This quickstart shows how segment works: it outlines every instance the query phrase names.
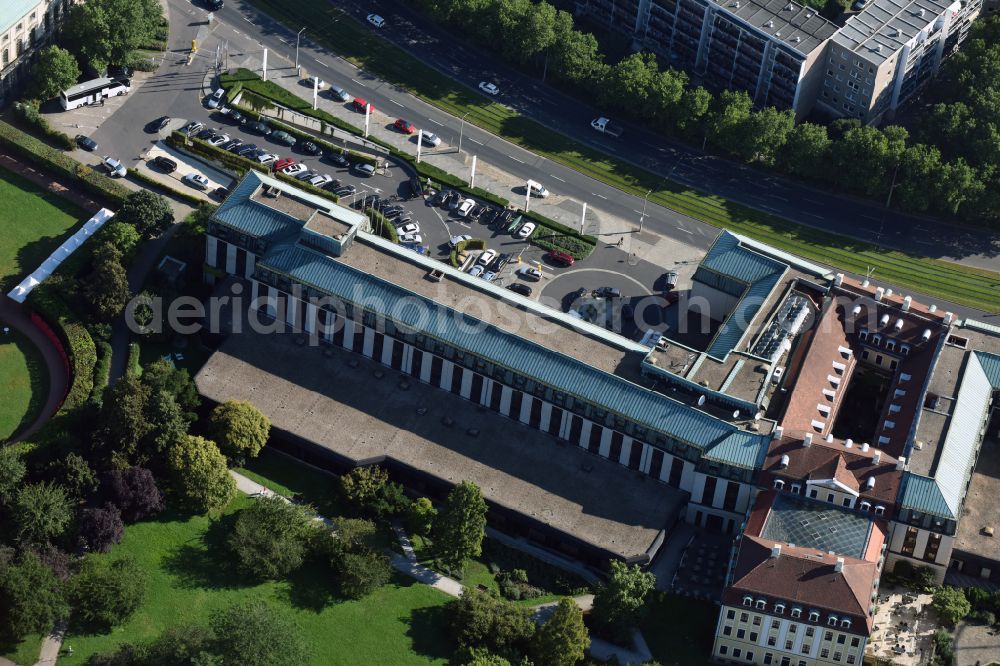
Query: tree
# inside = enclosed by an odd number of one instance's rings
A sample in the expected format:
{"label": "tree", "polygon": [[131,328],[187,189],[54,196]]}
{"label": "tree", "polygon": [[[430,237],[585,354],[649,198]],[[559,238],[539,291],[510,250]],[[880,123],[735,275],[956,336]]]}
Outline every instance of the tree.
{"label": "tree", "polygon": [[161,512],[164,508],[164,498],[151,472],[147,469],[139,467],[131,467],[126,469],[109,471],[102,478],[101,491],[106,501],[110,502],[119,508],[122,517],[125,522],[131,523],[151,517]]}
{"label": "tree", "polygon": [[236,492],[235,482],[229,474],[225,457],[221,453],[215,443],[202,437],[188,435],[175,444],[168,453],[168,464],[173,474],[173,485],[177,493],[180,504],[189,510],[198,513],[220,510],[232,500]]}
{"label": "tree", "polygon": [[905,209],[921,212],[926,211],[931,207],[935,194],[935,186],[942,170],[941,157],[940,152],[932,146],[917,144],[906,149],[900,162],[895,199]]}
{"label": "tree", "polygon": [[582,611],[572,599],[563,598],[559,602],[553,615],[536,631],[531,644],[531,654],[536,663],[554,666],[572,666],[584,658],[585,652],[590,643],[589,635],[583,621]]}
{"label": "tree", "polygon": [[435,522],[433,532],[433,539],[438,557],[446,564],[454,568],[461,567],[466,558],[478,556],[482,551],[482,543],[485,533],[487,507],[478,486],[471,482],[463,481],[450,492],[443,508]]}
{"label": "tree", "polygon": [[147,407],[147,421],[150,427],[142,445],[143,451],[142,459],[151,457],[158,458],[182,438],[187,435],[191,422],[188,413],[184,412],[171,393],[163,390],[156,390],[151,394]]}
{"label": "tree", "polygon": [[142,188],[127,195],[116,217],[119,222],[130,224],[136,229],[141,236],[149,238],[156,236],[170,226],[174,220],[173,212],[166,198]]}
{"label": "tree", "polygon": [[683,94],[688,82],[687,74],[672,69],[668,69],[660,72],[654,76],[651,83],[650,92],[644,112],[648,117],[655,118],[664,126],[672,123],[676,113],[676,108],[681,102]]}
{"label": "tree", "polygon": [[110,552],[112,546],[120,542],[124,533],[124,526],[119,508],[112,504],[107,504],[100,508],[86,508],[81,512],[78,527],[80,539],[92,552],[105,553]]}
{"label": "tree", "polygon": [[96,490],[98,484],[96,475],[85,459],[78,454],[71,452],[61,459],[53,462],[50,467],[52,475],[71,497],[78,501],[86,499],[90,494]]}
{"label": "tree", "polygon": [[150,424],[147,417],[150,394],[150,389],[136,377],[125,375],[106,390],[100,415],[101,429],[98,438],[104,446],[104,455],[118,466],[123,466],[135,459],[139,443],[150,431]]}
{"label": "tree", "polygon": [[605,88],[605,104],[617,108],[632,109],[646,107],[655,78],[659,75],[659,69],[654,54],[647,52],[637,52],[625,57],[612,67]]}
{"label": "tree", "polygon": [[430,536],[434,521],[438,513],[429,498],[421,497],[411,503],[410,509],[407,519],[407,526],[411,533],[426,537]]}
{"label": "tree", "polygon": [[166,629],[150,643],[122,643],[113,653],[103,653],[92,656],[88,662],[88,666],[222,666],[221,661],[212,653],[214,637],[209,627],[193,624],[181,624]]}
{"label": "tree", "polygon": [[18,492],[13,507],[14,521],[17,526],[18,539],[25,543],[43,543],[64,533],[70,524],[73,514],[72,504],[62,487],[50,482],[42,482],[24,485]]}
{"label": "tree", "polygon": [[70,595],[74,611],[74,619],[84,627],[108,629],[123,623],[141,606],[146,594],[146,573],[130,556],[109,562],[102,558],[90,557],[85,559],[80,571],[70,582]]}
{"label": "tree", "polygon": [[678,130],[685,132],[696,132],[702,129],[713,99],[711,93],[704,88],[700,87],[686,89],[682,95],[680,102],[675,112],[674,122]]}
{"label": "tree", "polygon": [[528,63],[539,55],[547,52],[550,47],[555,43],[556,34],[555,29],[557,10],[550,4],[544,0],[532,6],[529,2],[529,9],[522,15],[518,25],[513,31],[509,39],[504,41],[505,47],[513,60],[522,63]]}
{"label": "tree", "polygon": [[158,360],[144,367],[141,379],[143,384],[153,392],[162,390],[172,395],[180,407],[187,412],[190,420],[195,420],[194,412],[202,405],[197,389],[190,375],[186,369],[174,367],[169,361]]}
{"label": "tree", "polygon": [[746,159],[750,159],[746,155],[744,131],[752,112],[753,103],[746,91],[723,90],[714,100],[708,116],[708,138],[713,144],[726,151]]}
{"label": "tree", "polygon": [[109,243],[118,250],[126,261],[131,259],[142,237],[133,225],[118,221],[117,216],[102,227],[96,236],[96,240],[100,243]]}
{"label": "tree", "polygon": [[377,528],[373,522],[363,519],[340,518],[336,522],[335,532],[333,536],[324,533],[320,540],[319,550],[328,557],[342,595],[351,598],[362,598],[388,582],[391,576],[391,566],[387,557],[380,552],[377,542]]}
{"label": "tree", "polygon": [[453,636],[461,646],[469,648],[481,648],[505,657],[522,655],[535,632],[535,625],[531,619],[529,610],[476,589],[466,589],[463,596],[447,604],[448,622]]}
{"label": "tree", "polygon": [[210,413],[208,427],[210,436],[218,443],[220,447],[230,458],[241,461],[247,458],[256,458],[268,439],[271,425],[270,420],[251,403],[246,401],[231,400],[219,405]]}
{"label": "tree", "polygon": [[31,73],[32,87],[32,94],[40,100],[47,100],[57,96],[64,90],[76,84],[80,76],[81,72],[76,60],[70,52],[53,44],[41,50],[37,62],[33,65]]}
{"label": "tree", "polygon": [[408,509],[409,502],[401,485],[390,481],[386,470],[379,466],[354,468],[340,479],[341,492],[345,499],[356,506],[362,513],[380,516],[390,516],[400,514]]}
{"label": "tree", "polygon": [[753,161],[758,160],[766,164],[772,163],[775,153],[784,143],[788,135],[794,127],[794,113],[790,110],[779,111],[773,107],[767,107],[758,111],[750,113],[744,124],[740,133],[741,139],[737,145],[736,153],[746,161]]}
{"label": "tree", "polygon": [[784,143],[777,151],[777,164],[788,173],[802,178],[813,179],[822,179],[829,173],[829,152],[832,142],[829,137],[826,126],[805,122],[795,126],[787,135]]}
{"label": "tree", "polygon": [[839,184],[850,189],[858,190],[872,196],[887,193],[891,174],[889,142],[885,135],[876,128],[865,126],[848,129],[840,140],[835,140],[831,148],[832,174]]}
{"label": "tree", "polygon": [[968,615],[971,610],[971,604],[961,589],[949,586],[944,586],[935,590],[932,605],[940,620],[948,626],[954,626]]}
{"label": "tree", "polygon": [[116,247],[107,243],[97,247],[94,252],[91,274],[84,280],[84,294],[97,321],[107,324],[121,313],[131,296],[126,271],[122,263],[123,257]]}
{"label": "tree", "polygon": [[595,594],[592,616],[597,624],[617,635],[624,635],[634,620],[648,593],[655,588],[655,576],[651,573],[642,571],[638,565],[631,566],[613,559],[610,563],[610,575],[607,583],[599,587]]}
{"label": "tree", "polygon": [[162,15],[162,9],[155,0],[90,0],[86,3],[75,5],[71,10],[66,25],[66,41],[97,70],[103,70],[108,63],[123,63],[131,52],[154,40]]}
{"label": "tree", "polygon": [[299,629],[290,619],[260,599],[247,599],[214,613],[209,621],[216,638],[216,649],[225,664],[238,664],[242,666],[297,666],[308,661],[309,647],[302,637]]}
{"label": "tree", "polygon": [[20,639],[28,635],[49,632],[57,620],[65,616],[70,611],[62,584],[50,569],[44,565],[35,553],[28,551],[22,554],[17,562],[0,569],[0,626],[5,627],[12,637]]}
{"label": "tree", "polygon": [[23,478],[28,471],[19,450],[12,446],[0,447],[0,504],[8,504],[14,498]]}
{"label": "tree", "polygon": [[292,504],[279,497],[264,497],[258,499],[248,507],[239,512],[226,544],[236,557],[241,571],[260,579],[273,579],[282,578],[301,566],[306,556],[309,539],[314,529],[308,516],[303,508]]}
{"label": "tree", "polygon": [[593,34],[580,32],[574,29],[572,15],[560,9],[557,13],[554,26],[555,40],[549,51],[549,70],[560,78],[579,84],[586,84],[595,80],[599,72],[607,68],[600,53],[598,42]]}

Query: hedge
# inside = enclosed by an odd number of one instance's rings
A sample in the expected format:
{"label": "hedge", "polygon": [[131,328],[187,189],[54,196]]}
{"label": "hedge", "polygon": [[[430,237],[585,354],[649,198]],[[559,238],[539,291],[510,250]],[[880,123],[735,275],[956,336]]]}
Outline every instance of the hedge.
{"label": "hedge", "polygon": [[548,250],[556,250],[570,255],[576,260],[582,260],[589,256],[596,247],[592,244],[587,243],[576,237],[552,234],[543,234],[536,230],[535,234],[531,237],[531,242],[539,247]]}
{"label": "hedge", "polygon": [[460,263],[458,258],[461,253],[466,250],[482,250],[486,248],[486,240],[477,238],[472,238],[467,240],[461,241],[455,245],[450,254],[450,262],[453,267],[459,267]]}
{"label": "hedge", "polygon": [[17,101],[14,106],[17,115],[26,123],[38,129],[41,133],[55,141],[64,150],[72,150],[75,146],[75,141],[65,133],[57,130],[54,130],[44,117],[39,113],[39,103],[37,100]]}
{"label": "hedge", "polygon": [[90,401],[99,406],[103,403],[103,392],[109,382],[111,365],[113,350],[108,342],[102,341],[97,343],[98,359],[94,368],[94,376],[93,385],[90,395]]}
{"label": "hedge", "polygon": [[139,378],[142,374],[142,368],[140,360],[140,345],[136,342],[132,342],[129,344],[126,370],[126,376]]}
{"label": "hedge", "polygon": [[365,212],[371,222],[373,232],[394,243],[399,243],[399,237],[396,229],[392,222],[379,212],[372,208],[366,208]]}
{"label": "hedge", "polygon": [[97,362],[97,353],[94,341],[85,326],[79,322],[67,303],[54,292],[50,286],[42,284],[35,288],[29,296],[29,303],[61,338],[70,360],[71,383],[60,411],[69,411],[84,404],[90,398],[94,385],[94,369]]}
{"label": "hedge", "polygon": [[120,205],[130,191],[122,185],[30,135],[4,121],[0,121],[0,142],[27,160],[34,163],[43,169],[77,182],[87,191],[101,197],[116,205]]}
{"label": "hedge", "polygon": [[194,206],[200,204],[203,200],[192,194],[175,189],[154,179],[142,172],[133,168],[129,168],[127,173],[146,184],[151,188],[167,195],[179,198]]}

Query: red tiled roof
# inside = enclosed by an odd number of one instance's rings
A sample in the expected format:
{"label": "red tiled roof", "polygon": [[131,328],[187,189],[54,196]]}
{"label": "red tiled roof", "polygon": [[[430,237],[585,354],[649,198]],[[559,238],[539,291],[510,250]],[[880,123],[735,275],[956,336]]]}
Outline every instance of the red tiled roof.
{"label": "red tiled roof", "polygon": [[742,606],[744,596],[748,594],[766,598],[768,602],[767,610],[772,612],[774,601],[785,601],[788,605],[797,604],[804,606],[801,621],[807,621],[809,609],[820,610],[821,616],[817,625],[824,626],[830,613],[852,618],[852,627],[840,630],[867,636],[871,630],[872,619],[868,614],[875,583],[879,575],[877,563],[846,557],[841,572],[836,571],[838,556],[811,549],[781,544],[781,554],[772,558],[772,549],[778,542],[747,534],[741,540],[732,582],[723,595],[723,603],[732,606]]}

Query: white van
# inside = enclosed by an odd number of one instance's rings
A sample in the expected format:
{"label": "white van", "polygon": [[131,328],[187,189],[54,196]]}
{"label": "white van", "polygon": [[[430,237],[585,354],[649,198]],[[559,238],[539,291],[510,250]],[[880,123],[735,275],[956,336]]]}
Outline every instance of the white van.
{"label": "white van", "polygon": [[538,182],[531,180],[527,180],[526,187],[529,194],[534,197],[545,198],[549,196],[549,191]]}

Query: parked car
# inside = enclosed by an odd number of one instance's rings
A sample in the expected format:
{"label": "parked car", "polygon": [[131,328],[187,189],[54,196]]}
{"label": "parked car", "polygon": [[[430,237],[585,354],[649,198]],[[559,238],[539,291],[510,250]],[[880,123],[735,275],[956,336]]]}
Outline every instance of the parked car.
{"label": "parked car", "polygon": [[270,138],[275,141],[291,146],[295,145],[296,141],[296,138],[287,132],[279,130],[271,133]]}
{"label": "parked car", "polygon": [[403,235],[412,234],[416,234],[420,232],[419,224],[411,222],[397,226],[397,232]]}
{"label": "parked car", "polygon": [[189,136],[196,133],[201,131],[204,127],[203,123],[195,121],[191,121],[181,130]]}
{"label": "parked car", "polygon": [[497,256],[496,250],[490,249],[485,249],[480,255],[477,262],[485,266],[489,266]]}
{"label": "parked car", "polygon": [[315,156],[321,153],[321,149],[313,142],[299,140],[296,146],[298,150],[306,154]]}
{"label": "parked car", "polygon": [[475,207],[476,203],[473,199],[464,199],[459,205],[456,209],[456,212],[459,217],[467,217],[470,211]]}
{"label": "parked car", "polygon": [[467,234],[452,236],[449,241],[449,247],[455,248],[459,243],[473,239],[472,236]]}
{"label": "parked car", "polygon": [[498,272],[508,264],[513,257],[510,253],[501,253],[493,263],[493,269]]}
{"label": "parked car", "polygon": [[429,204],[433,206],[440,206],[444,204],[447,200],[449,196],[449,192],[445,190],[441,190],[429,199]]}
{"label": "parked car", "polygon": [[473,277],[479,277],[484,273],[485,269],[481,264],[475,264],[469,269],[468,274]]}
{"label": "parked car", "polygon": [[202,140],[206,141],[213,137],[217,134],[217,130],[212,129],[204,129],[197,133],[196,138]]}
{"label": "parked car", "polygon": [[421,140],[422,144],[427,146],[434,147],[439,146],[441,142],[441,138],[437,135],[431,132],[423,131]]}
{"label": "parked car", "polygon": [[231,152],[236,152],[237,149],[242,146],[245,145],[243,139],[236,138],[227,143],[220,147],[225,150]]}
{"label": "parked car", "polygon": [[346,156],[342,153],[334,152],[324,154],[325,159],[336,166],[343,168],[349,167],[350,163]]}
{"label": "parked car", "polygon": [[340,197],[348,196],[352,195],[356,193],[356,186],[348,184],[339,186],[333,190],[334,194]]}
{"label": "parked car", "polygon": [[495,96],[499,94],[499,88],[492,82],[483,81],[479,83],[479,89],[488,95]]}
{"label": "parked car", "polygon": [[76,143],[80,148],[90,152],[94,151],[98,148],[98,144],[92,139],[86,136],[82,135],[77,135],[75,138]]}
{"label": "parked car", "polygon": [[221,105],[223,98],[225,94],[225,89],[219,88],[214,91],[207,99],[207,104],[208,108],[212,109],[216,109]]}
{"label": "parked car", "polygon": [[242,125],[246,124],[249,120],[240,111],[226,107],[224,107],[221,111],[229,120],[235,124]]}
{"label": "parked car", "polygon": [[488,282],[492,282],[497,276],[497,273],[493,271],[488,270],[480,277]]}
{"label": "parked car", "polygon": [[246,128],[248,131],[265,136],[272,134],[272,130],[265,122],[259,121],[247,123]]}
{"label": "parked car", "polygon": [[216,197],[221,199],[225,199],[230,193],[228,188],[220,186],[213,190],[212,195]]}
{"label": "parked car", "polygon": [[146,129],[148,133],[156,133],[162,131],[168,125],[171,120],[170,116],[161,116],[161,117],[151,121],[147,124]]}
{"label": "parked car", "polygon": [[522,283],[514,283],[510,285],[509,284],[508,289],[526,297],[529,297],[532,293],[532,288],[529,286]]}
{"label": "parked car", "polygon": [[621,297],[621,291],[617,288],[604,286],[594,290],[593,294],[595,298],[602,298],[609,299]]}
{"label": "parked car", "polygon": [[318,187],[322,187],[329,183],[333,181],[333,179],[331,176],[324,174],[314,175],[309,181],[309,184]]}
{"label": "parked car", "polygon": [[356,174],[363,177],[372,177],[375,173],[375,168],[373,165],[366,163],[359,163],[354,165],[353,169]]}
{"label": "parked car", "polygon": [[231,137],[226,134],[216,134],[207,141],[210,145],[215,146],[220,146],[230,141]]}
{"label": "parked car", "polygon": [[417,176],[412,176],[409,181],[409,183],[411,194],[410,193],[411,198],[415,198],[419,197],[423,195],[423,187],[419,177]]}
{"label": "parked car", "polygon": [[868,4],[868,0],[856,0],[852,5],[852,9],[855,11],[860,11],[864,9]]}
{"label": "parked car", "polygon": [[166,173],[171,173],[176,170],[178,166],[175,161],[164,156],[156,156],[151,162],[151,164]]}
{"label": "parked car", "polygon": [[463,198],[459,192],[453,191],[450,195],[446,205],[449,210],[457,210],[461,204],[463,200]]}
{"label": "parked car", "polygon": [[352,98],[344,89],[339,86],[331,84],[328,91],[330,97],[337,101],[344,102],[349,102]]}
{"label": "parked car", "polygon": [[488,208],[482,204],[476,204],[469,213],[467,217],[473,221],[478,221],[484,211],[485,212]]}
{"label": "parked car", "polygon": [[367,16],[367,21],[372,25],[377,28],[381,29],[385,24],[384,18],[377,14],[373,13]]}
{"label": "parked car", "polygon": [[[366,106],[368,106],[368,102],[364,99],[355,97],[351,104],[355,111],[362,113],[365,113]],[[374,106],[372,106],[370,110],[374,111]]]}
{"label": "parked car", "polygon": [[242,156],[247,156],[255,152],[259,149],[256,145],[251,143],[252,144],[244,144],[238,147],[238,150],[236,151],[237,155]]}
{"label": "parked car", "polygon": [[525,239],[529,238],[534,231],[537,226],[533,223],[529,222],[524,224],[518,229],[516,233],[516,237],[520,239]]}
{"label": "parked car", "polygon": [[529,179],[526,183],[526,188],[531,197],[547,198],[549,195],[549,191],[539,183]]}
{"label": "parked car", "polygon": [[307,181],[320,174],[313,170],[307,170],[300,173],[295,176],[296,179],[302,181]]}
{"label": "parked car", "polygon": [[134,74],[134,70],[132,67],[125,65],[108,65],[107,70],[107,77],[117,79],[126,78],[131,78]]}
{"label": "parked car", "polygon": [[542,273],[538,268],[530,266],[525,266],[517,269],[516,274],[520,277],[528,280],[537,281],[542,278]]}
{"label": "parked car", "polygon": [[398,118],[393,125],[395,129],[405,134],[413,134],[416,130],[415,126],[408,121],[402,118]]}
{"label": "parked car", "polygon": [[108,171],[109,176],[114,177],[124,177],[127,173],[126,167],[118,160],[105,155],[102,162],[102,166]]}
{"label": "parked car", "polygon": [[213,11],[218,11],[224,8],[224,0],[205,0],[205,3],[208,8]]}
{"label": "parked car", "polygon": [[273,170],[277,171],[281,171],[286,168],[292,166],[296,163],[296,159],[289,157],[278,160],[273,166]]}
{"label": "parked car", "polygon": [[279,157],[278,155],[271,153],[261,152],[261,154],[258,154],[255,159],[261,164],[264,165],[270,164],[277,160]]}
{"label": "parked car", "polygon": [[422,244],[422,236],[419,234],[404,234],[399,236],[400,243],[405,243]]}
{"label": "parked car", "polygon": [[[308,167],[303,163],[297,163],[293,162],[280,168],[280,171],[284,174],[288,176],[294,177],[304,172],[308,171]],[[276,164],[275,168],[278,168]]]}
{"label": "parked car", "polygon": [[189,173],[182,177],[182,181],[190,186],[203,191],[209,187],[209,180],[203,175],[195,173]]}
{"label": "parked car", "polygon": [[572,256],[568,255],[567,253],[555,250],[551,250],[544,255],[546,260],[552,263],[566,267],[572,266],[575,262]]}

